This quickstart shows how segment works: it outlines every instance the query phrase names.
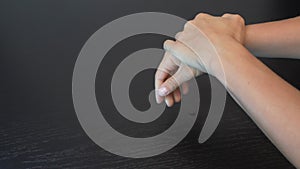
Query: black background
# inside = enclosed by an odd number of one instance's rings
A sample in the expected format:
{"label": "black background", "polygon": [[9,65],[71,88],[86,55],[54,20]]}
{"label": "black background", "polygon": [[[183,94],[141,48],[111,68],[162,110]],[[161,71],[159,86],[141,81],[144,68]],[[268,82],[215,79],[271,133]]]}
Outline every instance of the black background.
{"label": "black background", "polygon": [[[297,1],[249,0],[245,1],[231,0],[153,0],[149,1],[133,0],[69,1],[48,0],[40,1],[29,0],[25,1],[0,1],[0,132],[0,168],[6,169],[11,168],[294,168],[269,141],[239,106],[228,96],[225,109],[221,123],[211,138],[203,144],[198,144],[197,139],[206,117],[209,104],[209,94],[210,86],[206,75],[200,76],[198,80],[201,96],[201,104],[198,118],[196,123],[188,135],[181,143],[171,150],[161,155],[145,159],[132,159],[120,157],[109,153],[94,144],[83,131],[76,117],[72,101],[72,73],[76,59],[82,47],[86,41],[94,32],[107,23],[122,16],[138,12],[164,12],[180,16],[187,19],[192,19],[198,12],[205,12],[216,15],[220,15],[226,12],[242,14],[248,24],[287,18],[299,15],[300,7]],[[123,40],[109,52],[106,58],[121,58],[134,51],[148,47],[161,47],[161,43],[166,37],[154,35],[142,35]],[[115,113],[109,105],[105,116],[112,121],[117,129],[128,135],[146,137],[143,133],[157,134],[167,128],[176,117],[176,111],[179,105],[166,111],[161,121],[138,129],[133,125],[127,129],[117,128],[121,123],[111,114]],[[286,80],[299,89],[300,85],[300,61],[288,59],[262,59],[265,63]],[[140,110],[147,109],[147,93],[153,86],[153,69],[139,73],[132,83],[132,88],[143,85],[145,88],[131,89],[130,95],[133,103]],[[99,71],[96,82],[96,89],[97,97],[105,97],[101,82]],[[100,69],[109,71],[113,70],[112,64],[118,64],[118,59],[112,59],[113,63],[103,65]]]}

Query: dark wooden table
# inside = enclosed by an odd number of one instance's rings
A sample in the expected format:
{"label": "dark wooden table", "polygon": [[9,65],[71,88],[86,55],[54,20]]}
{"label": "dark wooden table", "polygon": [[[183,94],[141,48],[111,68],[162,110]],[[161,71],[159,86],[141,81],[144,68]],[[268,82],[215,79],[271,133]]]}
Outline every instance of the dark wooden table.
{"label": "dark wooden table", "polygon": [[[221,15],[225,12],[238,13],[245,17],[248,24],[291,17],[299,14],[299,5],[294,1],[277,2],[269,0],[264,1],[254,0],[241,1],[225,0],[199,1],[191,0],[184,1],[176,0],[161,1],[157,0],[146,1],[132,0],[75,1],[68,0],[57,1],[46,0],[42,1],[14,1],[0,2],[0,113],[0,169],[36,168],[182,168],[294,168],[272,144],[238,105],[228,96],[223,117],[216,131],[210,139],[202,145],[196,142],[207,115],[210,86],[207,75],[202,76],[197,79],[199,86],[202,100],[198,117],[196,123],[186,138],[170,151],[154,157],[141,159],[133,159],[121,157],[107,152],[91,141],[80,126],[73,107],[72,96],[72,73],[76,59],[85,41],[97,30],[108,22],[125,15],[138,12],[153,11],[164,12],[190,19],[198,12],[206,12],[217,15]],[[119,44],[109,55],[117,57],[147,47],[161,47],[161,43],[166,37],[155,35],[139,35],[126,40],[126,45]],[[299,89],[300,85],[300,61],[284,59],[263,59],[265,63],[286,80]],[[144,85],[149,88],[153,81],[153,70],[149,70],[136,78],[136,85]],[[138,95],[134,96],[133,103],[142,109],[148,106],[142,102],[147,96],[141,88]],[[154,125],[153,131],[159,131],[166,125],[170,125],[171,113],[169,118],[164,119],[161,125]],[[177,112],[179,106],[175,107],[167,111]],[[101,95],[101,89],[96,89],[97,95]],[[126,132],[135,132],[133,128]]]}

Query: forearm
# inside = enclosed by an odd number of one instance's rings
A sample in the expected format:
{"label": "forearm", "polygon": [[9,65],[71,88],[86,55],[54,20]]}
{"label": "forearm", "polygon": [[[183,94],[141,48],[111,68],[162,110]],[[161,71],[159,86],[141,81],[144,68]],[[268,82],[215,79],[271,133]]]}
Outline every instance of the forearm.
{"label": "forearm", "polygon": [[[238,15],[225,14],[221,17],[213,17],[207,14],[198,14],[195,19],[185,24],[183,31],[176,35],[176,41],[168,40],[164,43],[164,49],[173,57],[181,63],[189,67],[186,71],[179,67],[174,75],[166,79],[156,75],[156,82],[160,87],[157,92],[160,96],[165,97],[169,96],[181,83],[189,79],[188,72],[194,69],[206,72],[218,78],[228,90],[235,99],[244,109],[268,137],[278,148],[296,167],[300,167],[300,153],[299,149],[300,145],[300,92],[282,79],[273,72],[249,52],[240,42],[244,42],[244,20]],[[246,46],[264,54],[271,53],[275,50],[273,54],[277,53],[281,54],[292,55],[300,54],[297,44],[300,40],[296,38],[296,29],[289,35],[290,29],[295,29],[290,25],[285,32],[280,29],[276,30],[281,32],[279,37],[275,36],[276,29],[268,25],[266,26],[253,26],[248,33],[258,34],[257,37],[248,35],[247,36],[252,38],[246,38]],[[174,64],[169,64],[172,62],[163,62],[169,70],[174,70]],[[271,27],[272,31],[268,30],[267,27]],[[291,39],[286,39],[288,34]],[[263,31],[262,35],[257,31]],[[266,46],[268,50],[263,50]],[[274,41],[277,37],[278,41]],[[272,47],[269,47],[270,42]],[[196,74],[191,75],[196,77]],[[280,41],[285,43],[278,43]]]}
{"label": "forearm", "polygon": [[225,85],[229,92],[237,101],[254,121],[277,147],[296,167],[300,167],[300,153],[299,149],[300,145],[300,92],[282,79],[273,72],[244,48],[240,45],[237,45],[233,54],[229,58],[222,60],[226,78],[226,84],[224,78],[217,78]]}
{"label": "forearm", "polygon": [[294,18],[272,22],[257,24],[250,25],[246,26],[245,46],[251,51],[254,55],[262,57],[286,58],[300,58],[300,17],[296,17]]}

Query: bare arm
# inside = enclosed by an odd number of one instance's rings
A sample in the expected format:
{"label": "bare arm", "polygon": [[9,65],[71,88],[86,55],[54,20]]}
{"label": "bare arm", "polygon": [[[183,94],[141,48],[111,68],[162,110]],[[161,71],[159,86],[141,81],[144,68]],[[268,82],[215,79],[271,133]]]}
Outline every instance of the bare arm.
{"label": "bare arm", "polygon": [[300,17],[293,18],[284,20],[271,22],[256,24],[246,26],[245,44],[248,49],[255,55],[262,57],[283,58],[296,58],[300,59]]}
{"label": "bare arm", "polygon": [[[174,57],[176,62],[163,62],[159,68],[172,68],[175,74],[169,77],[163,76],[158,72],[156,77],[158,94],[158,102],[163,96],[166,99],[172,99],[172,93],[178,86],[192,77],[200,74],[204,71],[216,77],[227,89],[232,96],[254,121],[279,150],[284,154],[286,158],[298,168],[300,167],[300,92],[277,75],[255,57],[242,45],[244,32],[245,28],[243,19],[237,15],[226,14],[221,17],[215,17],[205,14],[200,14],[186,25],[183,31],[177,35],[177,41],[167,40],[164,45],[165,50],[169,53],[168,57]],[[261,53],[279,56],[279,54],[283,54],[296,55],[300,52],[296,44],[300,37],[293,31],[290,40],[285,39],[283,35],[279,35],[281,42],[273,42],[275,38],[275,32],[273,41],[270,39],[266,40],[263,38],[256,43],[252,43],[248,40],[248,46],[252,44],[252,48]],[[272,48],[267,45],[271,40]],[[174,68],[177,61],[178,71]],[[181,65],[187,65],[190,70]],[[212,48],[217,50],[213,52]],[[300,25],[297,21],[296,25]],[[291,29],[294,27],[289,25]],[[258,31],[258,27],[254,28]],[[264,51],[263,47],[267,47]]]}
{"label": "bare arm", "polygon": [[273,72],[244,48],[240,45],[239,50],[234,57],[230,57],[235,60],[228,60],[228,62],[223,64],[227,64],[226,69],[227,88],[229,92],[272,142],[287,158],[292,163],[298,168],[300,167],[300,92]]}

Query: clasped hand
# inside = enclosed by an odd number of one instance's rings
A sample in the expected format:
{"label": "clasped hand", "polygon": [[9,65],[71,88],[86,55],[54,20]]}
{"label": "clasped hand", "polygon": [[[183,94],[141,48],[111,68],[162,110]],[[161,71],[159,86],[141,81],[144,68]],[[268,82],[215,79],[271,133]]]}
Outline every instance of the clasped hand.
{"label": "clasped hand", "polygon": [[244,19],[239,15],[225,14],[221,17],[215,17],[204,13],[200,13],[192,20],[186,23],[182,32],[177,33],[175,37],[176,41],[168,40],[164,43],[165,54],[161,62],[155,75],[156,101],[160,104],[164,99],[168,107],[181,100],[181,94],[179,88],[182,84],[183,95],[188,92],[188,86],[187,81],[194,77],[198,76],[204,73],[207,73],[218,78],[221,82],[225,82],[224,73],[224,69],[223,62],[228,62],[230,59],[230,55],[234,50],[234,44],[238,43],[242,44],[244,43],[245,27]]}

